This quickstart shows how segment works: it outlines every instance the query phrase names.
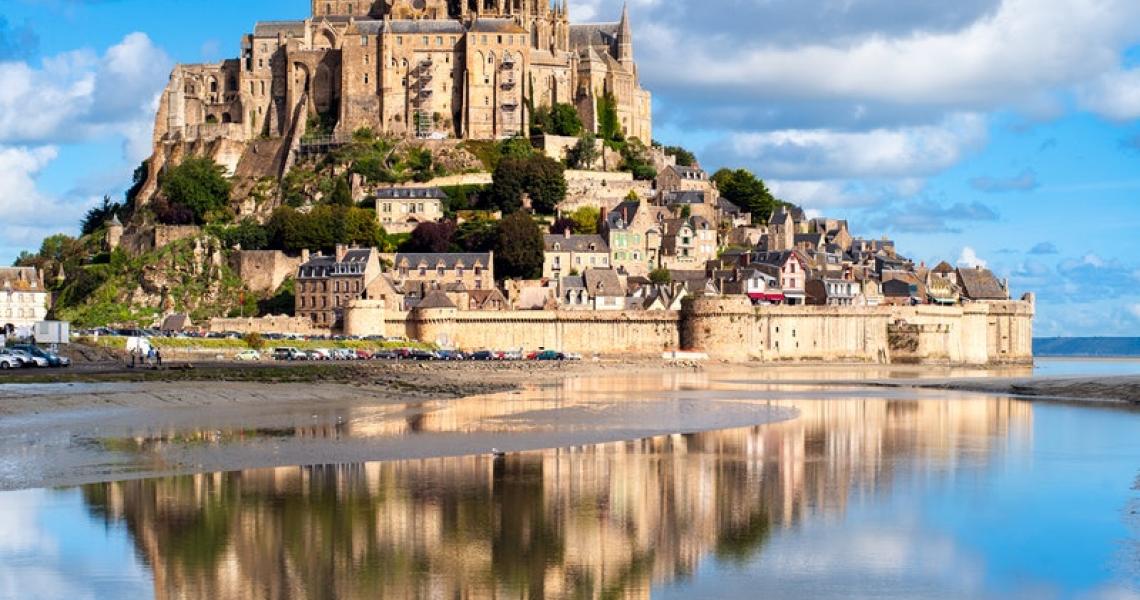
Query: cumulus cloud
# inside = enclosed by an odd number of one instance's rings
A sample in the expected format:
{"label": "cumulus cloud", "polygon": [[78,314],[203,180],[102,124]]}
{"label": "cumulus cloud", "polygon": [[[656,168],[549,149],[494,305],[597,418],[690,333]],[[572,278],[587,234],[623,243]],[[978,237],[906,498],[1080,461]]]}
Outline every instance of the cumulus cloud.
{"label": "cumulus cloud", "polygon": [[978,267],[985,268],[988,262],[980,258],[972,247],[967,246],[962,249],[962,251],[956,263],[960,266],[972,268]]}
{"label": "cumulus cloud", "polygon": [[101,56],[89,50],[78,50],[47,58],[37,67],[21,61],[0,63],[0,144],[58,144],[127,133],[131,138],[131,149],[137,152],[139,144],[137,138],[149,138],[157,98],[167,79],[171,61],[144,33],[131,33]]}
{"label": "cumulus cloud", "polygon": [[1112,119],[1120,121],[1129,121],[1140,117],[1140,68],[1129,70],[1115,70],[1104,74],[1091,83],[1081,88],[1079,96],[1081,102],[1086,108]]}
{"label": "cumulus cloud", "polygon": [[1025,169],[1018,175],[1006,178],[987,176],[982,176],[971,179],[970,184],[975,189],[987,193],[1001,193],[1023,191],[1029,191],[1037,189],[1040,185],[1035,172],[1031,169]]}
{"label": "cumulus cloud", "polygon": [[961,231],[958,223],[971,222],[990,222],[998,220],[999,216],[992,208],[979,202],[944,205],[927,198],[888,204],[867,219],[867,225],[874,230],[884,229],[904,233],[957,233]]}
{"label": "cumulus cloud", "polygon": [[29,147],[0,147],[0,173],[4,173],[4,181],[0,188],[0,223],[4,223],[5,233],[0,244],[0,253],[6,256],[14,256],[22,249],[38,248],[42,239],[63,229],[73,230],[86,209],[99,200],[98,196],[61,199],[44,193],[39,189],[37,179],[44,168],[58,156],[59,150],[53,146]]}
{"label": "cumulus cloud", "polygon": [[1059,253],[1057,246],[1051,242],[1041,242],[1032,247],[1029,251],[1029,254],[1034,255],[1050,255]]}
{"label": "cumulus cloud", "polygon": [[853,132],[822,129],[735,133],[722,143],[721,151],[762,167],[765,175],[778,179],[816,179],[862,177],[909,178],[933,175],[957,163],[969,151],[982,146],[987,136],[985,118],[976,114],[957,114],[946,118],[937,125]]}

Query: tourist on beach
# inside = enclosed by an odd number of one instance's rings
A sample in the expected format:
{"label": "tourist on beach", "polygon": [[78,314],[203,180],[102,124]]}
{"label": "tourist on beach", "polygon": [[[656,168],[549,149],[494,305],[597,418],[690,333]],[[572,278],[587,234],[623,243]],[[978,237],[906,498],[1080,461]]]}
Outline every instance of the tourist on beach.
{"label": "tourist on beach", "polygon": [[162,357],[161,350],[157,349],[155,351],[155,356],[157,364],[157,367],[161,368],[162,366]]}

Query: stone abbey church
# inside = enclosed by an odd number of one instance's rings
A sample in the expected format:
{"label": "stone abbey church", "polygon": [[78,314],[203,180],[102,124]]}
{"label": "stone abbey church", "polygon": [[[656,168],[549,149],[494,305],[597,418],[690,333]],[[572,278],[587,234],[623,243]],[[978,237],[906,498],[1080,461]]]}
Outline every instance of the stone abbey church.
{"label": "stone abbey church", "polygon": [[399,137],[430,139],[493,139],[528,133],[529,109],[559,103],[574,104],[587,127],[597,130],[599,97],[612,93],[625,135],[648,142],[652,139],[651,96],[639,84],[628,11],[615,23],[571,25],[567,4],[552,6],[549,0],[313,0],[311,16],[305,20],[260,22],[242,39],[241,57],[214,64],[178,65],[163,96],[155,134],[156,142],[194,142],[222,138],[231,140],[296,139],[309,124],[321,123],[321,132],[344,136],[364,127]]}

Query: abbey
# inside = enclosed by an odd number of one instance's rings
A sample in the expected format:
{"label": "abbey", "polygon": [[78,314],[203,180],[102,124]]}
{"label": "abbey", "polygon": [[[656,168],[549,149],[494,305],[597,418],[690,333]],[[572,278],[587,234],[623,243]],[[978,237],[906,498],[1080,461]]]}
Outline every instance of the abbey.
{"label": "abbey", "polygon": [[617,23],[570,25],[566,2],[552,6],[548,0],[312,0],[311,17],[297,21],[263,21],[241,40],[241,57],[214,64],[177,65],[163,95],[155,133],[155,142],[296,138],[315,127],[327,135],[346,136],[363,127],[399,137],[430,139],[493,139],[528,133],[529,110],[558,103],[573,104],[588,127],[597,130],[599,98],[612,94],[625,135],[649,142],[652,138],[651,96],[639,86],[628,10]]}

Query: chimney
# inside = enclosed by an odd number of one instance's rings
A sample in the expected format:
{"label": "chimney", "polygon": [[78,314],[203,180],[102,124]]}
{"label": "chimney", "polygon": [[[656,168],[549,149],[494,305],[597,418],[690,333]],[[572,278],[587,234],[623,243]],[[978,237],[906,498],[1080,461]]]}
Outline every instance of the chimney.
{"label": "chimney", "polygon": [[342,262],[344,259],[348,251],[348,246],[343,244],[337,244],[335,248],[335,252],[336,262]]}
{"label": "chimney", "polygon": [[303,249],[301,252],[301,260],[302,264],[309,262],[310,258],[310,251],[307,249]]}
{"label": "chimney", "polygon": [[571,235],[571,229],[568,227],[564,229],[564,239],[569,239]]}

